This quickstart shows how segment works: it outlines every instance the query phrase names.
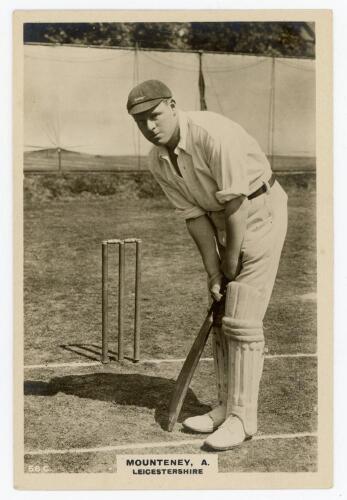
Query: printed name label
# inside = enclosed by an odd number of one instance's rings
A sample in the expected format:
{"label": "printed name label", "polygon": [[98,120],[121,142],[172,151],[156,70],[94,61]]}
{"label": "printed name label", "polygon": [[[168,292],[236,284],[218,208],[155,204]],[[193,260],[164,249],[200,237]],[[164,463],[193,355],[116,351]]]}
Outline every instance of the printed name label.
{"label": "printed name label", "polygon": [[189,455],[182,454],[168,455],[154,455],[123,455],[117,457],[117,472],[121,474],[125,474],[130,477],[157,477],[168,476],[172,477],[177,476],[193,476],[197,477],[202,476],[206,476],[218,473],[218,455],[212,455],[195,454]]}

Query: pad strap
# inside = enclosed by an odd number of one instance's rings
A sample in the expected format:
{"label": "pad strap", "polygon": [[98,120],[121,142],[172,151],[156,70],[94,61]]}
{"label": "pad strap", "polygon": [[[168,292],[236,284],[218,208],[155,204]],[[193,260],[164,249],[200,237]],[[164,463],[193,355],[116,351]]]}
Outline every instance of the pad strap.
{"label": "pad strap", "polygon": [[248,342],[263,341],[263,329],[262,322],[258,320],[252,320],[237,318],[227,317],[223,317],[222,321],[224,334],[235,340]]}

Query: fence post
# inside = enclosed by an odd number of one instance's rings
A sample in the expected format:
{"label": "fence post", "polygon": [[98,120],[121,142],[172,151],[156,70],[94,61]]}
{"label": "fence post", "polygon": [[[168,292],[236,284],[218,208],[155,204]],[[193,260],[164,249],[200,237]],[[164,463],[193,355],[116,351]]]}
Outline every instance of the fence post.
{"label": "fence post", "polygon": [[207,106],[205,98],[205,84],[202,66],[202,60],[203,52],[201,49],[198,53],[199,57],[199,85],[200,105],[200,110],[207,110]]}
{"label": "fence post", "polygon": [[58,170],[61,175],[62,172],[62,163],[61,148],[57,148],[58,158]]}
{"label": "fence post", "polygon": [[[139,45],[138,41],[135,42],[134,63],[134,70],[133,75],[134,85],[137,85],[139,82]],[[141,170],[141,135],[140,131],[136,128],[137,136],[137,159],[138,169]]]}

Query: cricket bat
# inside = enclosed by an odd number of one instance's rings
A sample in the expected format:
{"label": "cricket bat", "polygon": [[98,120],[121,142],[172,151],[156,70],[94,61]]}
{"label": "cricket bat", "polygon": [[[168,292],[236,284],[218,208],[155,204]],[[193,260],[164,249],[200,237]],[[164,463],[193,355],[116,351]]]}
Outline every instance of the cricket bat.
{"label": "cricket bat", "polygon": [[215,301],[212,304],[185,361],[176,382],[169,406],[169,413],[167,430],[170,432],[172,431],[179,415],[191,381],[200,358],[205,346],[212,327],[214,314],[216,314],[223,305],[225,300],[224,297],[219,302]]}

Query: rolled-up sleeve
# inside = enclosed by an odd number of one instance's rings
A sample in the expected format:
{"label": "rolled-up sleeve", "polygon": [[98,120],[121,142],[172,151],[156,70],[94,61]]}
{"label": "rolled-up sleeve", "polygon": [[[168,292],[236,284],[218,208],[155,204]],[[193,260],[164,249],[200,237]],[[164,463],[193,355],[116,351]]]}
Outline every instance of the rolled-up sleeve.
{"label": "rolled-up sleeve", "polygon": [[242,146],[242,131],[240,134],[239,141],[235,133],[228,135],[227,130],[219,134],[209,135],[206,139],[206,148],[212,175],[214,178],[218,187],[218,191],[214,194],[219,203],[223,204],[237,197],[249,195],[249,184],[247,174],[247,157]]}

